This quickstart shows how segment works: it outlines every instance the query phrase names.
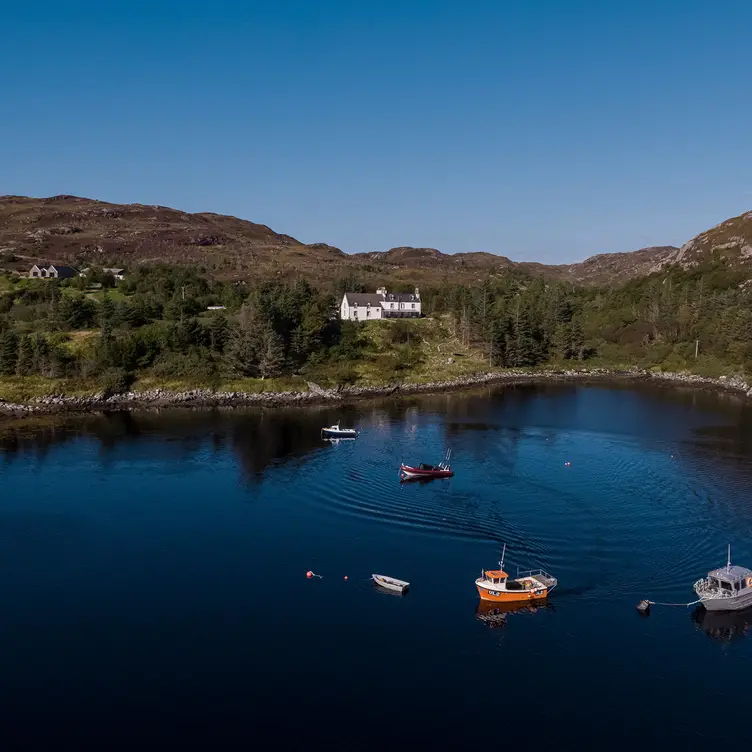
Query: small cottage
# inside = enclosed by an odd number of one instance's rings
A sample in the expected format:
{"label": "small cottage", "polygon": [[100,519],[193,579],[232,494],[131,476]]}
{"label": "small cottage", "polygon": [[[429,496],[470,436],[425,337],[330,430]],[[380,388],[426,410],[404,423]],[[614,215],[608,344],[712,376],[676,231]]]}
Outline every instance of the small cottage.
{"label": "small cottage", "polygon": [[29,272],[29,278],[43,278],[66,279],[73,278],[79,276],[79,272],[72,267],[64,265],[50,265],[49,267],[34,265]]}

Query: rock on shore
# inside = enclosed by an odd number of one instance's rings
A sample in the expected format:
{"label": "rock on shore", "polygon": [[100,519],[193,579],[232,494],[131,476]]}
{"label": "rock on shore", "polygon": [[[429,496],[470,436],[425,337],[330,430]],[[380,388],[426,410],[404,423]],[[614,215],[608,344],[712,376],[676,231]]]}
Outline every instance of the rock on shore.
{"label": "rock on shore", "polygon": [[341,386],[330,390],[310,382],[308,391],[247,393],[214,391],[210,389],[195,389],[177,392],[161,389],[112,395],[96,394],[79,397],[67,397],[63,395],[51,395],[35,399],[25,403],[12,403],[0,400],[0,413],[13,416],[62,412],[87,412],[132,409],[147,407],[252,406],[301,406],[387,396],[435,393],[496,383],[517,384],[554,381],[621,378],[644,379],[677,383],[683,385],[728,390],[752,397],[752,386],[740,377],[707,378],[685,373],[665,373],[634,369],[627,371],[604,369],[580,369],[533,371],[512,369],[444,381],[415,384],[410,383],[375,387],[361,386]]}

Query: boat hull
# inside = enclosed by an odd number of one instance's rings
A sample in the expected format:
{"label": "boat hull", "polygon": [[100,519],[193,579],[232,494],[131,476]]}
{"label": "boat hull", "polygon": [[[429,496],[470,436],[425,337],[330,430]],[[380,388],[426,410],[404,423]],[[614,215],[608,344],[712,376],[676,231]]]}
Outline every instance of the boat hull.
{"label": "boat hull", "polygon": [[322,429],[322,434],[324,438],[350,439],[354,439],[357,435],[356,431],[339,430],[339,431],[327,429]]}
{"label": "boat hull", "polygon": [[481,600],[490,602],[503,603],[526,603],[536,601],[543,601],[547,599],[549,589],[537,590],[503,591],[493,589],[477,583],[476,586]]}
{"label": "boat hull", "polygon": [[752,589],[748,589],[736,595],[729,597],[719,597],[719,598],[705,597],[700,601],[707,611],[721,612],[740,611],[748,608],[752,608]]}
{"label": "boat hull", "polygon": [[453,477],[454,473],[450,470],[420,470],[422,469],[401,465],[401,473],[404,478],[411,479],[417,479],[446,478]]}
{"label": "boat hull", "polygon": [[401,594],[405,592],[409,589],[409,582],[397,580],[381,575],[373,574],[372,578],[375,583],[381,587],[392,592],[396,592]]}

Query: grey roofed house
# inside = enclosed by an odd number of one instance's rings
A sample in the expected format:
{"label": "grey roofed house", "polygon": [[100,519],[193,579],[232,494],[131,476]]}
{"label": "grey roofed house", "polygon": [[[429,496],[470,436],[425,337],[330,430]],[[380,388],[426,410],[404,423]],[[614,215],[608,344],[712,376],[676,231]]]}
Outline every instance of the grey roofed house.
{"label": "grey roofed house", "polygon": [[64,265],[54,266],[56,265],[51,265],[47,270],[47,277],[50,278],[65,279],[77,277],[79,274],[77,270],[72,267]]}
{"label": "grey roofed house", "polygon": [[416,287],[413,293],[389,293],[386,288],[382,286],[374,293],[352,292],[346,292],[343,296],[340,306],[340,318],[344,320],[361,321],[380,319],[405,318],[418,318],[422,315],[419,289]]}

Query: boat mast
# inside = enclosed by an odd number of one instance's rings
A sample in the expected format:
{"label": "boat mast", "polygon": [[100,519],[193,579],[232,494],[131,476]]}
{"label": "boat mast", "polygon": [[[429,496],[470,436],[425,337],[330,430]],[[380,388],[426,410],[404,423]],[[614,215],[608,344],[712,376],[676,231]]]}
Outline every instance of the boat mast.
{"label": "boat mast", "polygon": [[730,569],[731,564],[730,561],[730,543],[728,546],[727,571],[731,570]]}
{"label": "boat mast", "polygon": [[504,542],[502,553],[500,564],[500,568],[503,573],[504,561],[506,544]]}

